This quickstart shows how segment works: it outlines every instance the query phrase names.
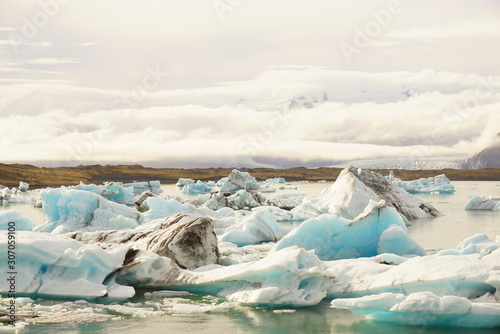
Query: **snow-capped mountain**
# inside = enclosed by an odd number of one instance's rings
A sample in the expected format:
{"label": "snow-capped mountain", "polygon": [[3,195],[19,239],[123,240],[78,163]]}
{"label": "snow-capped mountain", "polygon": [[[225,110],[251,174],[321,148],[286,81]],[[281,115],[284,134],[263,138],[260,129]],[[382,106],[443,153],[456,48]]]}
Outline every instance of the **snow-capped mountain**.
{"label": "snow-capped mountain", "polygon": [[368,169],[393,169],[416,170],[429,170],[452,169],[462,169],[462,162],[455,160],[443,160],[445,159],[437,160],[413,160],[393,158],[387,158],[385,159],[357,160],[350,161],[337,164],[331,167],[343,168],[350,165],[361,168]]}

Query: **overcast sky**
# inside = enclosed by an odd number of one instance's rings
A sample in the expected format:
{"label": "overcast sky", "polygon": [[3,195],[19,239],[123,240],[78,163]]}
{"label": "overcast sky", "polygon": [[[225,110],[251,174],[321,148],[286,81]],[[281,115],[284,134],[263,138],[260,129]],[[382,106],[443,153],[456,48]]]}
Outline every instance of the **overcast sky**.
{"label": "overcast sky", "polygon": [[352,160],[386,158],[461,160],[491,144],[500,128],[500,2],[493,0],[394,1],[270,0],[144,0],[39,0],[0,1],[0,162],[16,162],[50,166],[95,163],[139,163],[151,166],[191,167],[196,166],[317,166]]}

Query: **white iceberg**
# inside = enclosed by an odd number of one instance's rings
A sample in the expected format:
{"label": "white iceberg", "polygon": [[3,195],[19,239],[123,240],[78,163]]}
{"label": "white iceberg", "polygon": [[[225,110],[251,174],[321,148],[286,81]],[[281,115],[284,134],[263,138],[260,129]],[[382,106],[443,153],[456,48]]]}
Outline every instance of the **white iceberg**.
{"label": "white iceberg", "polygon": [[450,295],[472,299],[489,294],[496,294],[496,298],[500,301],[500,265],[500,248],[484,256],[480,254],[461,255],[458,251],[453,254],[441,253],[419,257],[394,259],[388,258],[386,254],[382,254],[375,257],[332,261],[327,263],[329,268],[328,272],[335,277],[335,281],[329,288],[328,295],[332,298],[352,298],[387,292],[407,294],[429,291],[439,296]]}
{"label": "white iceberg", "polygon": [[386,175],[386,179],[393,184],[400,187],[413,194],[424,193],[434,193],[449,194],[454,193],[455,190],[449,179],[443,174],[433,177],[425,178],[421,178],[417,180],[409,181],[403,181],[400,179],[395,177],[392,169],[388,177]]}
{"label": "white iceberg", "polygon": [[[10,289],[11,282],[7,279],[15,275],[15,291],[17,295],[60,297],[84,298],[91,299],[101,297],[106,297],[112,300],[122,300],[132,297],[135,293],[134,288],[117,285],[113,279],[107,279],[110,275],[122,266],[127,249],[122,248],[111,251],[106,251],[96,245],[84,245],[76,241],[61,235],[20,231],[16,233],[16,274],[6,274],[7,278],[0,281],[0,291],[6,294]],[[7,232],[0,230],[0,252],[7,255]],[[0,261],[0,270],[4,273],[13,272],[8,267],[8,261]]]}
{"label": "white iceberg", "polygon": [[220,185],[220,192],[225,193],[234,193],[239,190],[244,190],[252,192],[259,191],[260,187],[257,182],[258,181],[247,172],[242,172],[236,169],[234,169],[229,175],[225,181]]}
{"label": "white iceberg", "polygon": [[471,302],[468,298],[453,296],[438,296],[430,292],[419,292],[408,295],[391,293],[382,293],[382,294],[351,299],[336,299],[331,302],[332,307],[339,309],[348,309],[355,313],[363,315],[371,319],[376,320],[398,323],[423,326],[439,326],[485,328],[490,328],[500,326],[500,303]]}
{"label": "white iceberg", "polygon": [[230,242],[239,246],[242,246],[264,242],[275,242],[285,236],[289,231],[277,223],[275,218],[267,211],[257,211],[234,223],[226,229],[223,234],[219,236],[219,242]]}
{"label": "white iceberg", "polygon": [[68,189],[61,188],[57,189],[44,189],[39,193],[43,202],[43,210],[47,217],[43,224],[36,227],[35,231],[57,233],[65,233],[73,231],[89,231],[123,229],[132,228],[138,225],[137,221],[139,214],[136,210],[125,205],[116,203],[108,200],[101,196],[92,192],[73,189]]}
{"label": "white iceberg", "polygon": [[495,197],[491,196],[471,196],[465,206],[465,210],[487,210],[500,211],[500,198]]}
{"label": "white iceberg", "polygon": [[348,219],[353,219],[363,212],[366,207],[371,200],[378,202],[383,199],[388,206],[394,207],[398,212],[408,219],[435,217],[440,215],[438,210],[401,188],[390,183],[381,175],[377,173],[349,167],[344,169],[332,186],[322,191],[320,196],[307,199],[305,199],[303,203],[292,210],[295,215],[304,219],[312,218],[324,213],[335,214]]}
{"label": "white iceberg", "polygon": [[19,186],[19,190],[23,192],[27,191],[29,188],[29,184],[25,182],[21,181],[20,180]]}
{"label": "white iceberg", "polygon": [[296,247],[291,247],[271,254],[256,262],[238,264],[226,267],[218,266],[207,266],[194,271],[181,270],[170,261],[155,254],[139,253],[138,257],[123,267],[117,275],[116,281],[122,284],[131,285],[135,287],[173,289],[199,293],[209,294],[225,298],[230,301],[256,305],[274,305],[299,306],[316,305],[325,297],[327,291],[333,280],[333,276],[327,275],[324,263],[312,252]]}
{"label": "white iceberg", "polygon": [[180,178],[176,184],[177,187],[182,187],[189,184],[193,184],[196,182],[192,179],[188,178]]}
{"label": "white iceberg", "polygon": [[[123,184],[124,187],[129,188],[133,188],[133,194],[136,195],[141,195],[144,191],[149,191],[155,195],[159,195],[164,191],[161,189],[161,185],[160,181],[156,180],[154,181],[149,181],[137,182],[127,183]],[[131,204],[129,203],[124,203],[127,204]]]}
{"label": "white iceberg", "polygon": [[286,183],[285,179],[281,177],[276,177],[274,178],[265,180],[264,183],[269,184],[282,184]]}
{"label": "white iceberg", "polygon": [[500,247],[499,239],[497,242],[491,240],[484,234],[477,234],[473,236],[466,239],[457,246],[456,248],[459,253],[464,255],[473,254],[487,255],[491,253]]}
{"label": "white iceberg", "polygon": [[12,210],[7,210],[3,211],[0,211],[0,230],[25,231],[30,231],[37,226],[29,219],[23,216],[16,211]]}
{"label": "white iceberg", "polygon": [[383,253],[392,253],[400,255],[425,255],[425,251],[407,235],[405,222],[396,210],[387,206],[384,201],[376,202],[371,201],[363,213],[353,220],[349,220],[335,215],[326,214],[305,221],[299,227],[292,231],[277,243],[273,251],[279,250],[294,245],[301,247],[307,250],[314,250],[317,256],[323,260],[333,260],[349,258],[368,257]]}
{"label": "white iceberg", "polygon": [[287,210],[291,210],[296,207],[303,203],[305,197],[306,199],[306,194],[296,193],[291,193],[289,194],[284,194],[275,196],[268,198],[265,202],[266,205],[275,206]]}
{"label": "white iceberg", "polygon": [[222,208],[227,207],[237,210],[242,209],[248,209],[264,205],[265,199],[266,198],[257,192],[250,192],[243,189],[239,190],[232,194],[221,192],[217,192],[212,194],[210,199],[204,203],[204,206],[213,210],[217,210]]}

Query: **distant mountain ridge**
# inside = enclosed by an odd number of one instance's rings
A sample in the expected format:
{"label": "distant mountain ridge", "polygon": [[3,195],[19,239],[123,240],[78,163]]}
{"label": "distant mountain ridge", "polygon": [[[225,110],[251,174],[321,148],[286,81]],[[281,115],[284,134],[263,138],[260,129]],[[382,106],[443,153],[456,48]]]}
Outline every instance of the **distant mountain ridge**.
{"label": "distant mountain ridge", "polygon": [[500,146],[495,146],[491,147],[488,147],[472,157],[466,160],[463,164],[462,168],[471,170],[489,168],[500,168]]}

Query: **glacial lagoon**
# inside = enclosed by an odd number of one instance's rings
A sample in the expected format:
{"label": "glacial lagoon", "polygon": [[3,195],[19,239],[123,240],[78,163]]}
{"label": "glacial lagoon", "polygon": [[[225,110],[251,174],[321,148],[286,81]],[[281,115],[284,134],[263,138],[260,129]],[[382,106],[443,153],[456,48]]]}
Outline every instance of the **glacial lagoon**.
{"label": "glacial lagoon", "polygon": [[[256,307],[230,302],[212,296],[176,293],[171,294],[151,293],[151,291],[141,291],[130,300],[111,306],[94,302],[58,300],[35,300],[38,307],[55,314],[54,322],[65,316],[73,316],[78,320],[78,315],[90,310],[102,311],[113,316],[105,321],[77,324],[51,324],[29,325],[20,331],[27,333],[133,333],[145,331],[149,333],[223,333],[227,332],[242,333],[453,333],[457,332],[456,328],[421,326],[410,326],[369,320],[345,310],[332,309],[327,299],[315,306],[292,308],[278,308]],[[464,206],[470,195],[487,195],[500,196],[500,182],[458,182],[453,182],[456,192],[452,194],[419,194],[418,197],[431,204],[443,213],[441,217],[412,220],[407,233],[424,248],[428,254],[433,254],[443,249],[452,249],[465,239],[477,233],[484,233],[493,241],[500,232],[500,213],[492,211],[465,211]],[[280,190],[278,184],[276,193],[270,195],[289,193],[304,193],[310,196],[317,196],[330,183],[296,182],[286,186],[286,188],[297,188]],[[40,208],[34,208],[32,204],[13,203],[0,206],[0,210],[15,210],[27,217],[37,224],[41,224],[45,216]],[[184,196],[176,185],[162,185],[163,195]],[[459,328],[460,333],[497,333],[499,329],[471,329]],[[284,228],[295,229],[300,222],[282,222]],[[33,197],[37,197],[37,191],[29,191]],[[25,307],[22,311],[27,312],[30,307]]]}

